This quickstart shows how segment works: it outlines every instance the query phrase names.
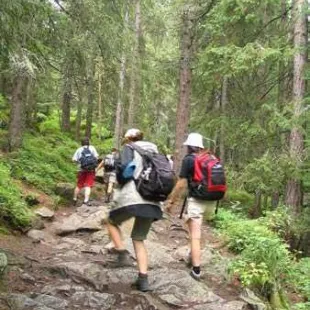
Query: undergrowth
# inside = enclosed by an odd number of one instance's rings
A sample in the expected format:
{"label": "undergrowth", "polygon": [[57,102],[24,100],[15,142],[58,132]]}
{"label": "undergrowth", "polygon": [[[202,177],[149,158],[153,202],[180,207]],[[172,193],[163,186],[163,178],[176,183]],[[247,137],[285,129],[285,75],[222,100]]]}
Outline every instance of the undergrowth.
{"label": "undergrowth", "polygon": [[[26,203],[23,199],[21,191],[19,187],[13,183],[10,173],[10,167],[4,163],[0,161],[0,172],[1,176],[0,181],[0,221],[8,226],[17,227],[23,227],[29,225],[31,221],[32,217],[32,212],[28,208]],[[1,230],[2,232],[6,232],[5,226]]]}
{"label": "undergrowth", "polygon": [[12,153],[8,159],[11,167],[12,177],[19,179],[34,186],[48,194],[52,194],[56,184],[59,182],[75,182],[76,166],[72,163],[71,158],[73,153],[77,147],[77,143],[63,135],[36,136],[26,135],[24,139],[23,146],[18,152]]}
{"label": "undergrowth", "polygon": [[289,251],[288,246],[284,240],[286,228],[290,223],[287,213],[279,208],[279,210],[267,213],[266,217],[260,219],[252,220],[246,218],[229,210],[220,209],[216,217],[216,226],[220,231],[228,240],[228,246],[230,250],[237,254],[236,258],[232,261],[228,268],[231,275],[238,276],[243,286],[251,289],[268,300],[274,309],[292,309],[288,304],[285,295],[285,291],[291,291],[304,295],[304,302],[294,305],[294,309],[308,309],[310,297],[310,260],[308,259],[297,261],[296,257]]}

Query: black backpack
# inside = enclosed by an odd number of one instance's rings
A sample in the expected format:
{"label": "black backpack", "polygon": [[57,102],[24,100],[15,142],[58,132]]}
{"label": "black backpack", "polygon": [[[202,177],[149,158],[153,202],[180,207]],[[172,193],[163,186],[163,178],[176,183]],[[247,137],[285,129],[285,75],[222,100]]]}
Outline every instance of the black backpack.
{"label": "black backpack", "polygon": [[90,150],[88,145],[87,147],[83,148],[81,155],[81,157],[79,161],[81,166],[81,169],[85,171],[93,171],[96,169],[97,165],[97,159]]}
{"label": "black backpack", "polygon": [[108,154],[104,159],[104,168],[105,172],[110,172],[115,170],[115,156],[112,154]]}
{"label": "black backpack", "polygon": [[166,200],[168,196],[171,192],[174,186],[175,182],[175,175],[172,169],[168,159],[165,155],[160,154],[147,151],[138,146],[134,144],[131,144],[131,147],[135,150],[141,155],[143,163],[143,167],[142,171],[138,177],[135,181],[137,190],[143,198],[147,200],[154,201],[162,201]]}

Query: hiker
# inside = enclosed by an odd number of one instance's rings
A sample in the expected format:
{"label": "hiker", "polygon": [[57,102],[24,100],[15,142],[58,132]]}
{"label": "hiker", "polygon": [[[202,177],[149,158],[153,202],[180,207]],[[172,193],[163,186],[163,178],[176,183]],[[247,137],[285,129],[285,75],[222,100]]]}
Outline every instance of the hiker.
{"label": "hiker", "polygon": [[74,191],[73,204],[76,205],[79,192],[83,188],[85,188],[83,205],[89,205],[89,199],[91,192],[91,187],[93,186],[95,178],[95,170],[97,165],[98,159],[98,154],[94,146],[90,145],[90,142],[88,138],[84,138],[81,142],[82,146],[77,149],[73,156],[72,160],[78,164],[77,185]]}
{"label": "hiker", "polygon": [[114,202],[116,206],[110,211],[107,223],[107,228],[118,255],[117,266],[133,266],[128,252],[125,248],[122,239],[121,231],[119,226],[123,222],[133,217],[135,218],[134,224],[131,235],[137,260],[138,270],[139,271],[136,283],[137,289],[144,292],[149,290],[148,273],[148,262],[147,251],[144,243],[153,221],[162,218],[162,211],[158,202],[147,200],[141,196],[137,190],[134,178],[137,178],[143,170],[142,159],[141,155],[133,147],[138,146],[140,148],[154,153],[158,153],[157,146],[154,144],[146,141],[142,141],[143,137],[143,133],[138,129],[130,129],[125,133],[124,146],[120,155],[120,160],[116,170],[118,183],[120,184],[120,188],[115,194]]}
{"label": "hiker", "polygon": [[[217,159],[208,151],[204,151],[203,138],[199,133],[190,133],[184,144],[187,148],[187,154],[183,159],[178,181],[169,198],[166,204],[166,211],[170,213],[174,207],[178,205],[183,195],[187,192],[188,197],[184,199],[183,207],[187,206],[186,215],[186,222],[188,226],[190,238],[190,244],[189,263],[192,268],[190,274],[195,280],[199,280],[201,276],[201,271],[200,267],[201,263],[201,228],[203,219],[211,220],[215,213],[217,205],[217,201],[222,198],[226,189],[226,185],[221,185],[221,192],[208,193],[200,195],[199,191],[202,190],[203,185],[192,182],[197,175],[203,175],[202,171],[195,171],[197,169],[197,159],[203,158],[205,161],[204,166],[212,158]],[[222,169],[219,174],[219,175],[223,176]],[[221,170],[223,166],[218,165]],[[224,179],[221,183],[225,183]]]}
{"label": "hiker", "polygon": [[117,149],[116,148],[112,148],[111,153],[106,155],[97,167],[96,172],[103,167],[104,171],[103,179],[104,185],[105,199],[105,203],[108,203],[112,201],[113,194],[113,190],[116,183],[116,166],[115,164],[119,157],[119,153]]}

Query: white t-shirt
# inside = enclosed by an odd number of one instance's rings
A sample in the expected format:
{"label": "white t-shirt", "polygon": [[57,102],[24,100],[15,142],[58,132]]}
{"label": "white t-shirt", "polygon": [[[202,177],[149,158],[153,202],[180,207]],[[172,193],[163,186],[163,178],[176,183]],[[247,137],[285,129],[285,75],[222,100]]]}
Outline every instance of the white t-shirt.
{"label": "white t-shirt", "polygon": [[78,160],[80,160],[83,149],[89,147],[89,149],[93,155],[97,158],[99,157],[99,156],[94,146],[90,145],[88,146],[83,146],[77,149],[72,158],[73,161],[78,162],[80,161]]}

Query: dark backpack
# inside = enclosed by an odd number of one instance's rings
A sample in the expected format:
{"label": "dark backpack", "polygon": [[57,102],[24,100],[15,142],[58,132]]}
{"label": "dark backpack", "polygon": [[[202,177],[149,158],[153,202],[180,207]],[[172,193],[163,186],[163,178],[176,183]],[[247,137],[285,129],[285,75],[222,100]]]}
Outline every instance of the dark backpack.
{"label": "dark backpack", "polygon": [[191,186],[191,196],[199,199],[212,201],[219,200],[223,198],[227,189],[226,183],[225,172],[223,167],[219,159],[214,156],[207,153],[203,153],[195,156],[194,171],[194,175],[192,179]]}
{"label": "dark backpack", "polygon": [[154,201],[162,201],[166,200],[168,196],[171,192],[174,186],[175,182],[175,175],[172,169],[168,159],[166,156],[158,153],[149,152],[134,144],[131,144],[131,147],[135,150],[141,155],[143,163],[143,170],[135,181],[137,190],[143,198],[147,200]]}
{"label": "dark backpack", "polygon": [[110,172],[115,170],[115,156],[112,154],[108,154],[104,159],[104,169],[106,172]]}
{"label": "dark backpack", "polygon": [[96,169],[97,165],[97,159],[90,150],[88,146],[84,148],[83,148],[79,162],[80,162],[81,168],[82,170],[87,171],[92,171]]}

